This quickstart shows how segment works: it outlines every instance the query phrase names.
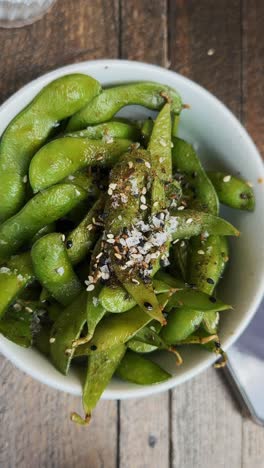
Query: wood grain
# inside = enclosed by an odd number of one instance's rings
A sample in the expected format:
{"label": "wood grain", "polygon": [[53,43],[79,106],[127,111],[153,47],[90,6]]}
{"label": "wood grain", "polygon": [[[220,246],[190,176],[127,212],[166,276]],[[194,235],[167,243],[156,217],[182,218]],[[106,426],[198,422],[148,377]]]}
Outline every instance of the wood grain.
{"label": "wood grain", "polygon": [[43,73],[60,66],[74,62],[105,57],[114,58],[118,57],[119,20],[119,8],[118,0],[98,0],[94,1],[78,0],[57,0],[50,12],[39,21],[29,26],[18,29],[0,29],[1,58],[0,81],[0,100],[3,100],[24,84]]}
{"label": "wood grain", "polygon": [[[182,0],[169,2],[169,29],[170,33],[169,52],[169,58],[172,68],[193,79],[208,89],[222,100],[239,116],[241,115],[241,21],[240,1],[224,0],[215,3],[210,0],[192,1],[187,2]],[[242,430],[242,418],[233,404],[225,385],[218,374],[212,368],[208,371],[173,391],[172,406],[172,467],[178,467],[217,468],[224,467],[240,468],[241,464]]]}

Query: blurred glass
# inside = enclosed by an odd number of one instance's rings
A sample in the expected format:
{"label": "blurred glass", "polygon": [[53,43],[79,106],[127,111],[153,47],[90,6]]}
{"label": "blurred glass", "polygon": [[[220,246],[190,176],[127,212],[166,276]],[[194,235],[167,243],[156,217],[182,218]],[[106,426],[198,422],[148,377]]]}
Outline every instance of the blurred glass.
{"label": "blurred glass", "polygon": [[21,27],[32,23],[36,21],[42,17],[49,9],[56,0],[0,0],[0,27],[8,28],[12,28]]}

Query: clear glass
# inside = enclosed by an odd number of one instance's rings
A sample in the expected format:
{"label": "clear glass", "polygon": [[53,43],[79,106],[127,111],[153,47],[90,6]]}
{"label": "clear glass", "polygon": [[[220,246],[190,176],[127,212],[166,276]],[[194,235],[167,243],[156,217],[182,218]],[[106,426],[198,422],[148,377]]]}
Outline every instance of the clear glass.
{"label": "clear glass", "polygon": [[12,28],[21,27],[32,23],[36,21],[42,17],[49,9],[56,0],[0,0],[0,27],[8,28]]}

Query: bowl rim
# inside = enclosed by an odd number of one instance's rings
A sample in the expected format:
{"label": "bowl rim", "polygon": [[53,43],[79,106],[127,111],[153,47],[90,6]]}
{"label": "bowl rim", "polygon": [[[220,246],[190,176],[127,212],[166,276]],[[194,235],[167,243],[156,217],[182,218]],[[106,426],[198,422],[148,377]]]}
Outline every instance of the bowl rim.
{"label": "bowl rim", "polygon": [[[105,68],[122,66],[133,69],[135,66],[144,70],[161,72],[179,79],[188,87],[195,89],[201,94],[215,103],[215,105],[225,113],[228,118],[241,133],[246,144],[249,149],[250,154],[254,154],[254,158],[262,163],[262,158],[255,144],[245,128],[229,108],[210,92],[199,84],[176,72],[157,65],[150,64],[145,62],[117,59],[99,59],[78,62],[60,67],[52,70],[31,81],[12,94],[0,107],[0,114],[22,93],[31,89],[34,90],[34,86],[48,79],[50,81],[64,74],[73,73],[87,73],[86,66],[90,68],[101,66]],[[182,375],[172,377],[168,381],[154,385],[142,386],[131,384],[131,389],[106,389],[102,396],[103,399],[109,400],[135,398],[156,394],[174,387],[185,382],[208,368],[218,357],[208,354],[208,357],[203,360],[192,368],[188,370]],[[19,353],[14,353],[5,344],[11,342],[0,335],[0,352],[22,371],[39,381],[58,390],[77,395],[81,395],[81,385],[77,386],[72,384],[62,383],[57,382],[55,378],[44,375],[40,369],[33,369],[25,364]],[[254,299],[248,309],[247,314],[238,325],[232,335],[222,341],[223,349],[227,350],[241,335],[252,319],[262,299],[264,291],[264,265],[262,275],[259,279],[258,287]],[[91,69],[88,73],[92,73]]]}

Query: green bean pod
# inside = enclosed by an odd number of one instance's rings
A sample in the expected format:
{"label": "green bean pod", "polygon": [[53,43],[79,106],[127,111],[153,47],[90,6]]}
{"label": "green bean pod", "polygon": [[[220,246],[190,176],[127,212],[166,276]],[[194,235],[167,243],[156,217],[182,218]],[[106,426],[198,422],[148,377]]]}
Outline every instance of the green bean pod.
{"label": "green bean pod", "polygon": [[163,340],[169,345],[175,344],[179,341],[183,340],[193,333],[200,325],[202,321],[205,314],[204,312],[200,310],[190,309],[186,307],[181,307],[183,308],[173,310],[169,313],[166,326],[162,328],[160,335]]}
{"label": "green bean pod", "polygon": [[127,151],[131,145],[131,141],[119,139],[111,143],[105,143],[99,140],[92,140],[85,138],[64,137],[52,141],[45,145],[36,153],[31,162],[29,170],[29,178],[32,189],[36,192],[44,189],[60,182],[68,176],[86,167],[98,165],[109,166],[116,162],[120,155]]}
{"label": "green bean pod", "polygon": [[36,277],[39,281],[59,303],[66,305],[70,304],[80,293],[82,290],[82,286],[72,267],[65,245],[62,239],[62,235],[58,233],[51,233],[38,240],[33,246],[31,252],[31,256],[34,270]]}
{"label": "green bean pod", "polygon": [[96,125],[86,127],[82,130],[70,133],[65,136],[76,137],[83,137],[91,139],[103,139],[107,143],[115,138],[122,139],[128,139],[134,141],[138,141],[140,137],[140,131],[136,126],[129,123],[117,121],[112,120],[108,122]]}
{"label": "green bean pod", "polygon": [[173,211],[173,216],[175,216],[177,222],[177,226],[174,232],[171,233],[172,240],[187,238],[197,236],[203,232],[207,232],[208,234],[226,236],[239,236],[239,231],[233,226],[228,222],[221,218],[204,212],[200,212],[193,210],[187,209],[183,211]]}
{"label": "green bean pod", "polygon": [[28,252],[13,257],[3,266],[0,267],[0,292],[1,290],[0,299],[0,318],[2,318],[8,308],[22,292],[28,284],[30,284],[34,279],[34,274],[31,260],[30,255]]}
{"label": "green bean pod", "polygon": [[80,109],[101,91],[101,85],[95,80],[87,75],[77,74],[72,74],[61,77],[50,83],[38,93],[34,100],[11,121],[0,140],[0,221],[3,221],[17,212],[23,204],[25,196],[26,178],[30,161],[35,152],[41,147],[54,128],[58,125],[60,121],[70,116]]}
{"label": "green bean pod", "polygon": [[137,354],[132,351],[127,351],[116,370],[116,375],[122,379],[128,381],[141,385],[151,385],[159,383],[168,380],[172,375],[164,370],[157,364]]}
{"label": "green bean pod", "polygon": [[207,175],[211,181],[217,193],[220,202],[232,208],[242,210],[253,211],[255,206],[255,199],[253,190],[249,184],[245,181],[236,177],[220,172],[207,172]]}
{"label": "green bean pod", "polygon": [[77,297],[59,316],[52,328],[50,338],[50,356],[53,364],[63,374],[67,375],[74,352],[74,348],[72,347],[73,341],[78,339],[85,323],[87,318],[86,313],[86,307],[87,295],[85,291]]}
{"label": "green bean pod", "polygon": [[143,106],[155,110],[160,110],[166,101],[171,102],[172,111],[176,113],[180,113],[182,108],[182,102],[178,93],[171,88],[165,85],[153,82],[141,82],[124,85],[120,85],[106,89],[87,106],[73,116],[70,121],[67,127],[67,131],[78,130],[84,128],[88,125],[93,125],[111,120],[118,111],[125,106],[134,104]]}

